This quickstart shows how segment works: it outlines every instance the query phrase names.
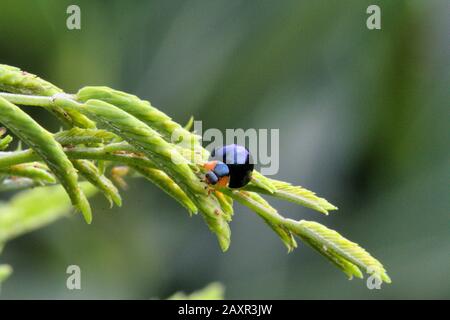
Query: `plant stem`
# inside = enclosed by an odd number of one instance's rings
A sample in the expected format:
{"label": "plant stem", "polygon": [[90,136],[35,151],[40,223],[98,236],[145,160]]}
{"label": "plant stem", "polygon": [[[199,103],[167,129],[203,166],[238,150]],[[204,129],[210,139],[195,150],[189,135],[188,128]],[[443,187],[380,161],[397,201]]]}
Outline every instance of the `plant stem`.
{"label": "plant stem", "polygon": [[32,150],[30,149],[26,149],[28,150],[9,152],[0,152],[0,168],[5,168],[9,167],[13,165],[25,163],[39,160],[39,156]]}
{"label": "plant stem", "polygon": [[[78,159],[101,160],[107,160],[121,163],[146,167],[154,168],[153,162],[142,156],[131,151],[132,147],[123,143],[115,143],[103,147],[93,148],[80,147],[70,148],[64,148],[66,155],[72,160]],[[0,152],[0,169],[10,167],[10,166],[40,160],[39,156],[31,149],[26,149],[28,150],[9,152]]]}
{"label": "plant stem", "polygon": [[[0,96],[12,103],[25,106],[35,106],[47,108],[55,107],[54,101],[54,97],[43,96],[29,95],[0,92]],[[69,97],[73,96],[66,94],[62,94],[57,96],[59,97],[57,98],[70,100],[75,101]]]}

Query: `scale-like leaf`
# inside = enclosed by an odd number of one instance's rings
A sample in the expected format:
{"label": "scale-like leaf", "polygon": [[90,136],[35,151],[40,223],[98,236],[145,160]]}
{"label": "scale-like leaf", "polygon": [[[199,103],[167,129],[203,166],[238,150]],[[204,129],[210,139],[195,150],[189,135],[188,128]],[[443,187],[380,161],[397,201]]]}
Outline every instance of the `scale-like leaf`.
{"label": "scale-like leaf", "polygon": [[345,269],[348,273],[358,276],[359,272],[353,267],[349,263],[364,270],[368,273],[378,277],[386,283],[390,283],[391,281],[382,264],[356,243],[350,241],[342,236],[337,232],[326,227],[316,222],[302,220],[297,222],[293,220],[287,219],[289,228],[293,232],[320,252],[333,260],[341,265],[341,269]]}
{"label": "scale-like leaf", "polygon": [[315,193],[300,186],[295,186],[289,183],[273,179],[265,178],[270,181],[271,186],[276,189],[273,193],[269,191],[265,188],[255,184],[253,181],[243,189],[250,191],[266,194],[277,198],[295,203],[323,213],[328,215],[328,211],[337,210],[337,207],[328,202],[326,199],[317,196]]}
{"label": "scale-like leaf", "polygon": [[73,165],[84,178],[90,182],[100,190],[101,190],[104,195],[110,203],[111,208],[113,205],[113,201],[119,208],[122,204],[122,200],[118,190],[112,182],[108,178],[101,174],[97,167],[90,161],[86,160],[72,160]]}
{"label": "scale-like leaf", "polygon": [[276,187],[272,184],[271,180],[260,173],[258,171],[254,170],[252,174],[251,183],[251,185],[264,190],[270,194],[272,194],[276,192],[277,191]]}
{"label": "scale-like leaf", "polygon": [[223,211],[226,216],[227,220],[230,221],[234,213],[233,206],[233,199],[227,195],[219,191],[215,191],[214,194],[215,196],[218,200]]}
{"label": "scale-like leaf", "polygon": [[[31,95],[52,96],[56,94],[61,94],[63,91],[51,83],[44,80],[33,74],[23,71],[18,68],[2,64],[0,64],[0,90],[8,92]],[[58,107],[46,107],[51,112],[63,123],[69,126],[76,125],[85,128],[95,128],[95,123],[87,118],[87,117],[74,110],[64,111]]]}
{"label": "scale-like leaf", "polygon": [[6,128],[0,127],[0,151],[2,151],[9,147],[10,141],[11,143],[13,139],[10,135],[6,135],[4,138],[3,136],[6,132]]}
{"label": "scale-like leaf", "polygon": [[73,128],[59,132],[54,135],[55,139],[63,146],[67,145],[71,145],[86,144],[84,145],[103,143],[107,143],[119,138],[113,133],[105,130],[97,129],[84,129],[77,127],[73,127]]}
{"label": "scale-like leaf", "polygon": [[0,169],[0,173],[8,175],[14,177],[23,177],[28,178],[38,183],[48,183],[52,184],[56,182],[56,180],[54,177],[43,164],[36,162],[30,162],[32,163],[27,163],[14,165],[9,167],[5,169]]}

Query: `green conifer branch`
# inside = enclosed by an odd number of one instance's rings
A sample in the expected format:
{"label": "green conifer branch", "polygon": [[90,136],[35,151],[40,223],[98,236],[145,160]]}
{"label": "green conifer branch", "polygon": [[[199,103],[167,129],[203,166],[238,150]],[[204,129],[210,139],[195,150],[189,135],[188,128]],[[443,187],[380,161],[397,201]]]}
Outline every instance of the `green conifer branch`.
{"label": "green conifer branch", "polygon": [[[0,191],[20,189],[49,184],[62,184],[51,187],[37,188],[20,194],[4,207],[0,207],[0,244],[20,234],[50,223],[67,211],[68,200],[82,212],[87,222],[92,220],[90,205],[86,197],[92,194],[95,186],[110,202],[120,206],[123,201],[115,184],[123,185],[125,176],[142,176],[175,199],[192,214],[200,212],[209,227],[216,235],[222,250],[228,250],[231,234],[229,224],[234,213],[233,200],[247,207],[260,216],[279,237],[290,251],[297,247],[296,237],[316,250],[350,277],[362,277],[362,271],[376,276],[384,282],[391,282],[382,264],[358,245],[346,239],[336,232],[318,223],[304,220],[297,221],[285,218],[261,196],[267,196],[282,199],[326,214],[338,208],[305,188],[265,177],[258,172],[254,171],[251,183],[241,189],[222,188],[213,190],[204,181],[203,165],[210,153],[202,147],[200,137],[189,131],[193,120],[183,127],[146,101],[135,96],[106,87],[84,87],[75,94],[67,94],[48,82],[14,67],[0,65],[0,122],[30,148],[22,150],[7,150],[13,138],[0,128]],[[56,115],[66,130],[50,133],[17,106],[41,107]],[[34,212],[26,199],[35,197],[44,191],[47,197],[54,195],[54,205],[38,213]],[[0,266],[0,274],[8,274],[8,267]]]}

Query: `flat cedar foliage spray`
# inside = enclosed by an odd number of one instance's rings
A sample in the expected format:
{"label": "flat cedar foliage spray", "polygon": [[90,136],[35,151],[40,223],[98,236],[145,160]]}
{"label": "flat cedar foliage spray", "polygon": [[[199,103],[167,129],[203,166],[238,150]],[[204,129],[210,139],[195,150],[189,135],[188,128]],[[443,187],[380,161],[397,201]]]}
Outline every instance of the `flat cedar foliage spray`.
{"label": "flat cedar foliage spray", "polygon": [[[301,205],[326,215],[337,208],[311,191],[299,186],[266,177],[254,170],[250,182],[241,188],[231,188],[221,185],[214,186],[213,193],[205,182],[205,165],[210,153],[202,147],[200,137],[191,132],[189,126],[183,127],[148,102],[135,96],[106,87],[83,87],[75,94],[67,94],[52,84],[36,76],[7,65],[0,65],[0,123],[5,127],[0,130],[0,191],[25,189],[38,186],[32,189],[18,192],[8,203],[0,205],[0,248],[9,240],[31,230],[47,225],[65,214],[70,204],[82,214],[87,223],[92,222],[92,209],[87,199],[99,190],[111,204],[121,205],[122,200],[117,187],[123,185],[125,177],[143,176],[182,205],[190,215],[201,214],[209,228],[217,237],[221,250],[226,251],[230,244],[230,222],[233,215],[233,202],[237,201],[257,214],[279,237],[290,252],[297,247],[296,238],[306,243],[330,261],[350,278],[354,277],[363,278],[363,271],[386,283],[391,281],[382,264],[357,244],[348,240],[336,232],[316,222],[285,218],[260,195],[274,197]],[[43,108],[57,117],[64,129],[55,133],[49,132],[17,106],[31,106]],[[28,149],[7,150],[12,138],[6,133],[9,129]],[[11,267],[0,264],[0,282],[11,273]],[[46,201],[37,201],[45,197]]]}

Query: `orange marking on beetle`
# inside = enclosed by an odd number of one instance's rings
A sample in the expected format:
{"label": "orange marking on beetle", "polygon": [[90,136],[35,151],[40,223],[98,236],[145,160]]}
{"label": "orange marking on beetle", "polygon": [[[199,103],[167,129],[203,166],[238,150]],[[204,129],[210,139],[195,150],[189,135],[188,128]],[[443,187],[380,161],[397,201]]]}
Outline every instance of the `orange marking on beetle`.
{"label": "orange marking on beetle", "polygon": [[210,161],[205,163],[203,166],[206,170],[211,171],[216,167],[217,163],[217,162],[215,159],[214,161]]}
{"label": "orange marking on beetle", "polygon": [[226,187],[228,185],[229,181],[229,176],[223,176],[225,177],[221,177],[218,181],[216,185],[220,186],[221,187]]}

